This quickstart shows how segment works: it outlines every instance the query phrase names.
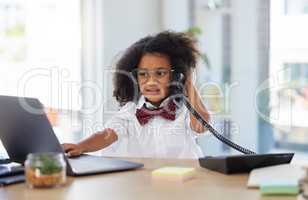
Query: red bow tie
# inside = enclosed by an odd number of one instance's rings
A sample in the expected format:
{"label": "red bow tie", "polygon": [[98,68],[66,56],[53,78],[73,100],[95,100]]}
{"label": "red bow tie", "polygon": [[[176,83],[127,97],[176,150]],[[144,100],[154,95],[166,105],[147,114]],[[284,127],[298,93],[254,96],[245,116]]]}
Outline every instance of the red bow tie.
{"label": "red bow tie", "polygon": [[170,101],[166,106],[153,110],[151,110],[147,109],[144,105],[141,109],[137,109],[136,112],[136,116],[140,124],[143,125],[147,123],[151,119],[155,116],[160,116],[168,120],[172,120],[171,121],[175,120],[175,118],[176,104],[172,101]]}

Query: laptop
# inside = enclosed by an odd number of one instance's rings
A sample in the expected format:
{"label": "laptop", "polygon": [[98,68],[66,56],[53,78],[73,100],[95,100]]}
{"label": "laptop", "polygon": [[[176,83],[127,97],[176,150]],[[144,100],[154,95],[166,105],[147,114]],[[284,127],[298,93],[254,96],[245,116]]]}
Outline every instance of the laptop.
{"label": "laptop", "polygon": [[55,134],[49,121],[44,111],[43,106],[38,99],[21,97],[5,96],[0,96],[0,138],[9,156],[11,162],[23,163],[29,153],[50,152],[58,152],[63,154],[67,163],[67,174],[71,176],[76,176],[96,174],[101,173],[114,172],[137,169],[143,167],[144,164],[98,156],[94,156],[85,154],[78,157],[72,158],[66,157],[65,153]]}

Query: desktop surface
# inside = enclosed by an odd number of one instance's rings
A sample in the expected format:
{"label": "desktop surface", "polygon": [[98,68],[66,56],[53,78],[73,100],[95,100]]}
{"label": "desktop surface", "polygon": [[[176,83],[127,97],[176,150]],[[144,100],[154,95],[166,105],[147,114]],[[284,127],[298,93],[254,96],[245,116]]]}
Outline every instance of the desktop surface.
{"label": "desktop surface", "polygon": [[[0,200],[8,199],[12,200],[29,199],[33,200],[40,199],[48,200],[50,199],[65,200],[104,199],[117,199],[121,200],[130,199],[134,200],[139,199],[164,199],[168,200],[173,199],[179,200],[184,199],[203,199],[219,200],[224,199],[233,200],[250,200],[259,199],[273,200],[277,199],[286,200],[294,200],[298,197],[284,197],[280,196],[266,197],[262,197],[258,189],[247,189],[248,174],[225,175],[199,167],[198,160],[154,159],[130,159],[124,158],[127,160],[144,163],[145,167],[137,170],[131,171],[112,173],[81,177],[68,177],[68,182],[64,187],[49,189],[28,189],[24,183],[17,184],[3,187],[0,187]],[[152,180],[151,176],[151,172],[155,169],[166,166],[178,166],[193,167],[197,169],[196,178],[185,182],[175,182],[160,180]]]}

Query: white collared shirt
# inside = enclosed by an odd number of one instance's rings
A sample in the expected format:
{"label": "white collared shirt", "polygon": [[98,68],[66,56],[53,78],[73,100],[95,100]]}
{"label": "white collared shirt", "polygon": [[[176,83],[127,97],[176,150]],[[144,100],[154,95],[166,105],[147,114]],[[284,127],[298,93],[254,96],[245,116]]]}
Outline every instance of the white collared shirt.
{"label": "white collared shirt", "polygon": [[[140,109],[145,103],[147,108],[155,107],[148,102],[146,102],[144,96],[141,96],[137,104],[133,102],[129,102],[118,111],[113,117],[109,119],[105,125],[105,128],[111,128],[117,133],[118,139],[116,142],[102,150],[102,155],[106,156],[125,157],[140,157],[163,158],[192,158],[196,159],[202,156],[200,148],[196,143],[197,133],[192,130],[190,126],[190,118],[189,113],[185,106],[182,106],[175,102],[177,106],[176,115],[176,120],[171,121],[160,116],[153,117],[149,122],[141,126],[135,115],[136,109]],[[164,100],[161,105],[163,106],[168,100]]]}

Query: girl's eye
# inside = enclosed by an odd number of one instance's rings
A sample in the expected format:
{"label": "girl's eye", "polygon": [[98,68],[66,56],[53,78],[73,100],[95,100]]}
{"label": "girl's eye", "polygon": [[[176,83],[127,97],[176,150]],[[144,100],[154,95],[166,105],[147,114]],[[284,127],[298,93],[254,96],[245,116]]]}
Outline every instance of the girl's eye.
{"label": "girl's eye", "polygon": [[140,77],[146,77],[147,76],[147,72],[143,71],[138,71],[137,75]]}
{"label": "girl's eye", "polygon": [[167,73],[167,71],[163,70],[158,70],[157,72],[156,70],[156,74],[158,77],[162,77],[166,75]]}

